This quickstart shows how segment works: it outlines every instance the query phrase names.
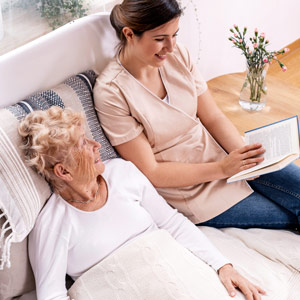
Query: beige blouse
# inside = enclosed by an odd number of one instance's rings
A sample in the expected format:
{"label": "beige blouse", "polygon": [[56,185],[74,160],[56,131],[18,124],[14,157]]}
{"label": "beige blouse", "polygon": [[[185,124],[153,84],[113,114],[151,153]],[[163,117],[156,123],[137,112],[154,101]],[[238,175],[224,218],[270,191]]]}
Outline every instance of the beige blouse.
{"label": "beige blouse", "polygon": [[[164,102],[150,91],[131,75],[120,63],[117,58],[113,59],[98,78],[94,90],[94,96],[95,106],[102,126],[113,147],[134,139],[142,132],[146,135],[158,162],[165,162],[200,163],[218,161],[227,155],[223,149],[211,136],[197,117],[197,97],[206,91],[207,87],[206,83],[192,63],[188,52],[183,46],[177,45],[160,69],[160,73],[167,92],[169,103]],[[216,180],[214,181],[192,186],[176,188],[157,188],[158,192],[171,204],[195,223],[203,222],[218,215],[249,195],[252,191],[248,184],[244,181],[227,184],[225,180]]]}

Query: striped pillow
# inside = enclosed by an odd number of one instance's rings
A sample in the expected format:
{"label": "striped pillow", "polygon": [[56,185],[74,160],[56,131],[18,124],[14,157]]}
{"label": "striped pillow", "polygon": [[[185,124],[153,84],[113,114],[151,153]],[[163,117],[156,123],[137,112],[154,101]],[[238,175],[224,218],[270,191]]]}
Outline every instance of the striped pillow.
{"label": "striped pillow", "polygon": [[[100,153],[102,160],[105,160],[117,157],[117,154],[106,138],[100,126],[97,115],[94,109],[92,90],[97,76],[94,71],[88,71],[71,77],[61,84],[52,89],[36,93],[14,105],[0,109],[0,222],[0,270],[3,270],[5,266],[10,267],[10,251],[11,243],[16,243],[24,241],[34,225],[36,218],[45,202],[51,196],[51,191],[49,185],[43,178],[30,168],[24,164],[24,156],[20,148],[21,140],[17,130],[20,121],[30,112],[34,110],[45,110],[54,105],[64,108],[69,107],[76,111],[84,112],[87,121],[86,132],[87,136],[101,143]],[[7,291],[13,291],[17,294],[7,296],[13,297],[22,294],[15,285],[14,288],[6,287]],[[3,282],[4,271],[0,271],[0,283]],[[20,264],[18,268],[20,272],[25,272]],[[0,288],[0,294],[3,295],[2,286]],[[19,282],[21,288],[23,283]]]}
{"label": "striped pillow", "polygon": [[87,130],[86,134],[91,138],[99,142],[102,146],[100,150],[101,157],[103,161],[117,157],[117,154],[105,136],[99,124],[99,121],[96,113],[94,109],[93,96],[92,90],[97,76],[94,71],[90,70],[69,78],[63,83],[50,90],[39,92],[14,105],[7,107],[8,110],[20,121],[30,112],[34,110],[45,110],[54,105],[62,107],[62,108],[69,107],[76,111],[84,111],[87,122]]}

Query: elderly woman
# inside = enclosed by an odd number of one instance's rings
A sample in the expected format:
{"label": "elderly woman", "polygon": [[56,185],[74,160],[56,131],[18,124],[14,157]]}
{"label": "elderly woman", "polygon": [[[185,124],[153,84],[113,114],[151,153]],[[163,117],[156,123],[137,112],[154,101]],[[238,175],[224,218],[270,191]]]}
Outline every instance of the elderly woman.
{"label": "elderly woman", "polygon": [[264,291],[252,284],[238,273],[229,262],[189,220],[168,205],[146,178],[132,163],[118,158],[102,163],[99,153],[100,144],[86,137],[84,131],[84,121],[82,115],[67,109],[53,107],[46,111],[34,111],[20,123],[19,132],[24,142],[24,149],[27,161],[36,171],[46,178],[53,188],[54,193],[43,208],[29,237],[29,255],[35,277],[38,300],[55,299],[68,299],[64,276],[68,274],[75,280],[83,273],[109,255],[121,246],[139,236],[161,228],[167,230],[176,240],[217,271],[221,280],[231,296],[235,296],[235,287],[239,288],[248,298],[258,300]]}

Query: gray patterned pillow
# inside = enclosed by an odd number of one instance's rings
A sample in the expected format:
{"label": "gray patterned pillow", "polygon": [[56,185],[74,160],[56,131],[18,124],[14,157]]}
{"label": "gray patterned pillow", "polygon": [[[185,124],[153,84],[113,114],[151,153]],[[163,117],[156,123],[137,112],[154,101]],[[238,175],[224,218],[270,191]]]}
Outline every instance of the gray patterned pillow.
{"label": "gray patterned pillow", "polygon": [[[26,246],[26,238],[31,230],[42,207],[51,194],[48,183],[39,175],[24,164],[23,152],[20,148],[21,140],[17,130],[20,121],[30,112],[34,110],[44,110],[54,105],[64,108],[69,107],[76,111],[84,112],[87,121],[86,132],[87,136],[96,140],[102,145],[100,152],[102,160],[118,157],[115,151],[106,138],[100,126],[97,115],[94,109],[92,91],[97,75],[92,71],[85,72],[71,77],[61,84],[49,90],[38,92],[14,105],[0,109],[0,228],[0,299],[9,299],[18,296],[31,289],[34,285],[32,274],[28,260],[26,247],[15,244],[21,242]],[[24,263],[15,260],[15,257],[24,258]],[[19,280],[10,280],[17,277]]]}
{"label": "gray patterned pillow", "polygon": [[27,114],[33,110],[45,110],[54,105],[62,107],[62,108],[69,107],[76,111],[83,111],[85,114],[88,126],[88,130],[87,134],[102,145],[100,151],[101,157],[103,161],[117,157],[117,154],[107,139],[100,126],[98,118],[94,108],[92,90],[96,80],[97,76],[94,71],[90,70],[71,77],[63,83],[52,89],[36,93],[14,105],[6,108],[11,111],[20,122]]}

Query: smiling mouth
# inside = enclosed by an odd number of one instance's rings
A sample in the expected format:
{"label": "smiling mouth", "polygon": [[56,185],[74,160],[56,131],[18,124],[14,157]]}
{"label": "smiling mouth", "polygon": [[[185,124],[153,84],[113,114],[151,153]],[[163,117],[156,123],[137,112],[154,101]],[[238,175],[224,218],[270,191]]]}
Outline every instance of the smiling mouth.
{"label": "smiling mouth", "polygon": [[158,58],[162,60],[166,59],[166,57],[168,56],[164,55],[155,54]]}

